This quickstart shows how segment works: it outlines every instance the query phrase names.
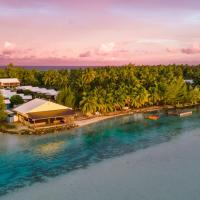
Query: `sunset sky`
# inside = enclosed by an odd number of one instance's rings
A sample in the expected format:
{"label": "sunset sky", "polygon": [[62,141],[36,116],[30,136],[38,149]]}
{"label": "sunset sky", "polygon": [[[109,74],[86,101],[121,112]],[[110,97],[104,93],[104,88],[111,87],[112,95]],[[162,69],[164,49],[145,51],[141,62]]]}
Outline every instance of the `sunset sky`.
{"label": "sunset sky", "polygon": [[200,64],[200,0],[72,0],[0,0],[0,65],[4,65],[11,62],[20,65],[63,65],[67,66],[84,65],[120,65],[128,63],[143,64],[160,64],[177,63]]}

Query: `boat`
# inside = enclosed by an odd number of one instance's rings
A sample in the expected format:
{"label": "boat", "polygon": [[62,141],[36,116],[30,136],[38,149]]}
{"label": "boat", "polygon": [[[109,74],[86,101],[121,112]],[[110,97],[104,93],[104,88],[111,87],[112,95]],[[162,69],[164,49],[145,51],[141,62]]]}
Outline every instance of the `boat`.
{"label": "boat", "polygon": [[185,112],[179,113],[179,116],[182,117],[191,116],[192,115],[192,111],[189,111]]}
{"label": "boat", "polygon": [[146,117],[148,118],[147,119],[153,120],[157,120],[161,117],[157,115],[150,115]]}
{"label": "boat", "polygon": [[182,117],[191,116],[192,115],[192,111],[172,111],[168,112],[168,115],[172,115]]}

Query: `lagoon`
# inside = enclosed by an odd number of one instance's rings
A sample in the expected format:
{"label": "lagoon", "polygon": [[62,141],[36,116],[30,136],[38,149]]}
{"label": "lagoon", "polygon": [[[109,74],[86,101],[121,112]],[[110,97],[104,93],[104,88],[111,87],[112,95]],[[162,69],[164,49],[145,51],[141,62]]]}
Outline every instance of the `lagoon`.
{"label": "lagoon", "polygon": [[200,156],[199,152],[200,148],[200,112],[194,112],[193,116],[182,118],[162,115],[158,121],[150,121],[144,118],[143,114],[118,117],[72,130],[59,135],[37,136],[0,135],[0,199],[27,199],[28,196],[32,199],[67,199],[88,199],[149,199],[189,199],[198,199],[200,194],[198,188],[200,175],[199,171],[200,165]]}

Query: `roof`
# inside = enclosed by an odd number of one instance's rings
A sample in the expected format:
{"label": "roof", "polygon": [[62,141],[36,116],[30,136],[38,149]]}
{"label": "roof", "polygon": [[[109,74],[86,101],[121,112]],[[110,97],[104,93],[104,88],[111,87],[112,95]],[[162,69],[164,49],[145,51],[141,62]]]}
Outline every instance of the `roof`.
{"label": "roof", "polygon": [[9,115],[13,115],[15,113],[10,110],[5,110],[5,112]]}
{"label": "roof", "polygon": [[58,93],[59,92],[53,89],[49,89],[36,87],[28,86],[20,86],[16,88],[19,90],[28,90],[32,92],[44,94],[52,96],[56,96]]}
{"label": "roof", "polygon": [[16,94],[20,96],[21,96],[23,100],[32,100],[32,95],[28,95],[20,94]]}
{"label": "roof", "polygon": [[20,81],[16,78],[1,78],[0,81],[2,83],[20,83]]}
{"label": "roof", "polygon": [[23,114],[28,114],[32,113],[43,112],[59,110],[65,110],[67,109],[72,110],[72,109],[59,104],[54,103],[43,99],[39,99],[37,98],[25,103],[18,107],[14,109],[14,111]]}
{"label": "roof", "polygon": [[9,99],[4,99],[4,104],[6,104],[6,105],[11,103]]}
{"label": "roof", "polygon": [[9,99],[13,96],[17,94],[16,92],[12,92],[11,90],[1,89],[0,92],[4,98],[9,98]]}
{"label": "roof", "polygon": [[15,92],[10,91],[12,90],[0,89],[0,92],[4,98],[6,98],[10,99],[12,96],[17,95],[21,96],[23,99],[24,100],[31,100],[32,98],[32,96],[30,95],[19,94]]}
{"label": "roof", "polygon": [[195,82],[191,79],[187,79],[183,81],[187,82],[186,83],[194,84],[193,83]]}

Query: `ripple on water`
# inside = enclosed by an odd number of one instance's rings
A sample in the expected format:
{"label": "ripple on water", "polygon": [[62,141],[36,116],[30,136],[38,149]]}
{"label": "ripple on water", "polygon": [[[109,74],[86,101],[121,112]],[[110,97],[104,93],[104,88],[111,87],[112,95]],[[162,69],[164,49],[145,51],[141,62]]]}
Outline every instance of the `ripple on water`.
{"label": "ripple on water", "polygon": [[200,127],[199,119],[200,113],[196,113],[192,116],[187,118],[170,117],[163,115],[161,117],[158,121],[150,121],[136,115],[119,117],[111,119],[70,131],[65,134],[59,135],[51,135],[39,137],[35,136],[16,136],[0,135],[0,195],[3,195],[17,188],[23,187],[32,183],[45,181],[47,177],[56,176],[60,174],[69,172],[77,169],[84,168],[91,164],[99,162],[105,159],[110,158],[143,149],[161,143],[166,142],[176,137],[181,134],[185,134],[192,129],[199,129]]}

